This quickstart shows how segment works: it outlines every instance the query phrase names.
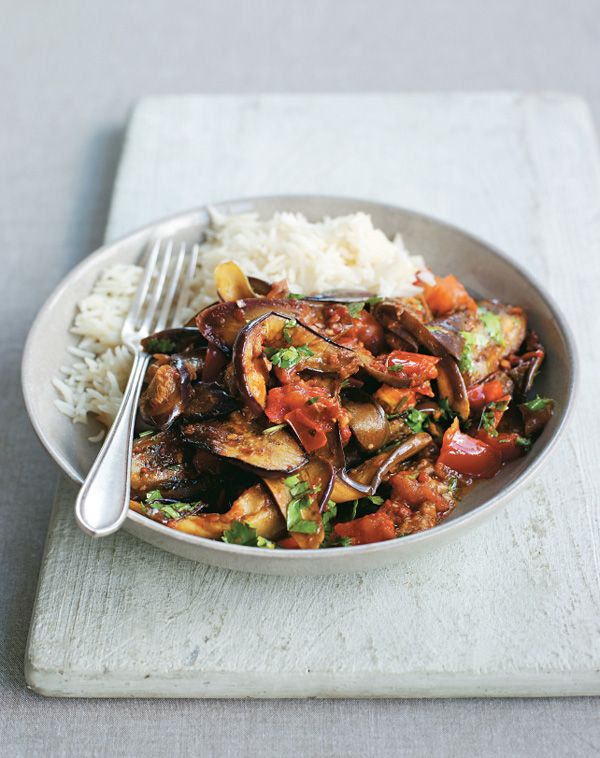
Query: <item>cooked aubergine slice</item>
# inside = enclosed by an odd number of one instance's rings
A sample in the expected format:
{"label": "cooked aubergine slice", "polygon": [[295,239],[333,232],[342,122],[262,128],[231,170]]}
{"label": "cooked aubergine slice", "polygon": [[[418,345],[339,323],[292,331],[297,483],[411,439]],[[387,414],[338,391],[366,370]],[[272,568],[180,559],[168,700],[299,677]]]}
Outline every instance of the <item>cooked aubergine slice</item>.
{"label": "cooked aubergine slice", "polygon": [[256,484],[244,492],[237,498],[228,512],[224,514],[215,513],[194,515],[170,521],[167,526],[182,532],[210,539],[220,539],[226,531],[237,521],[247,524],[256,530],[257,535],[269,539],[275,539],[285,531],[285,521],[269,494],[261,484]]}
{"label": "cooked aubergine slice", "polygon": [[314,549],[319,547],[323,540],[324,534],[321,514],[328,500],[334,481],[334,470],[328,462],[319,458],[314,458],[293,477],[264,479],[264,484],[268,487],[286,522],[288,529],[301,549]]}
{"label": "cooked aubergine slice", "polygon": [[131,481],[132,497],[143,499],[148,492],[158,489],[165,498],[185,499],[197,497],[205,491],[206,487],[205,477],[197,472],[192,463],[193,449],[187,449],[184,440],[172,431],[165,431],[152,435],[146,435],[133,441]]}
{"label": "cooked aubergine slice", "polygon": [[159,366],[154,369],[152,378],[140,398],[139,408],[141,417],[149,426],[163,430],[169,428],[177,418],[182,417],[188,420],[203,420],[227,415],[239,407],[239,403],[235,400],[221,387],[214,383],[192,382],[187,359],[177,355],[171,362]]}
{"label": "cooked aubergine slice", "polygon": [[400,463],[408,459],[428,446],[433,441],[429,434],[421,432],[401,442],[396,446],[373,457],[346,473],[345,478],[336,478],[330,497],[336,503],[345,502],[369,495],[374,495],[379,487],[384,476]]}
{"label": "cooked aubergine slice", "polygon": [[227,261],[216,265],[214,272],[214,276],[217,292],[221,300],[225,302],[233,302],[248,298],[255,298],[256,294],[248,279],[240,267],[234,261]]}
{"label": "cooked aubergine slice", "polygon": [[343,406],[348,412],[350,417],[349,426],[360,448],[368,453],[372,453],[385,446],[390,438],[390,425],[383,407],[369,394],[356,389],[344,393],[342,402]]}
{"label": "cooked aubergine slice", "polygon": [[203,448],[212,454],[264,477],[268,477],[293,473],[307,462],[307,457],[292,435],[284,428],[264,435],[264,427],[254,421],[249,420],[241,412],[237,411],[226,418],[187,424],[182,427],[183,436],[188,441]]}
{"label": "cooked aubergine slice", "polygon": [[168,354],[181,353],[190,348],[203,346],[207,344],[195,325],[164,330],[151,335],[142,340],[142,346],[145,352],[153,354]]}
{"label": "cooked aubergine slice", "polygon": [[245,326],[238,334],[233,349],[233,366],[238,389],[249,410],[256,415],[260,414],[266,405],[268,377],[272,359],[274,364],[283,367],[335,375],[343,380],[358,370],[360,363],[353,350],[338,345],[297,320],[278,313],[269,312],[260,316]]}
{"label": "cooked aubergine slice", "polygon": [[196,317],[196,323],[200,332],[208,342],[214,345],[227,355],[231,355],[233,345],[240,330],[248,323],[256,319],[263,314],[275,311],[291,318],[297,318],[309,323],[320,317],[322,305],[308,303],[302,300],[289,299],[251,298],[232,302],[219,303],[204,309]]}

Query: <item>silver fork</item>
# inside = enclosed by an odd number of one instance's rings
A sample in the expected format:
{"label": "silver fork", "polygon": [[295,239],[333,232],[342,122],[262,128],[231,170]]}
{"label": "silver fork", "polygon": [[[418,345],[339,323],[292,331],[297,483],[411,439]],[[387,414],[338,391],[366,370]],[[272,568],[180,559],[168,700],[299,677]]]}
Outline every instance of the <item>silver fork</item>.
{"label": "silver fork", "polygon": [[[173,257],[173,240],[163,243],[157,239],[150,253],[132,305],[122,328],[122,341],[133,353],[134,361],[120,408],[101,449],[78,495],[75,506],[75,518],[82,530],[93,536],[105,536],[118,530],[127,516],[129,504],[133,433],[139,396],[143,378],[151,356],[143,351],[141,344],[143,338],[167,328],[181,326],[181,311],[187,302],[190,284],[197,263],[198,247],[194,246],[186,264],[186,244],[181,243],[178,253]],[[173,259],[172,271],[168,273]]]}

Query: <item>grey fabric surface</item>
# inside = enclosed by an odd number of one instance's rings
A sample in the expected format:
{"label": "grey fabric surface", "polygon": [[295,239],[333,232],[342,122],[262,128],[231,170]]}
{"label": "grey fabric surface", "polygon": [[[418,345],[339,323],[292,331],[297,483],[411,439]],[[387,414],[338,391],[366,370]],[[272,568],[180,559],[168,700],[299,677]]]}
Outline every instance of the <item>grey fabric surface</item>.
{"label": "grey fabric surface", "polygon": [[0,433],[0,754],[9,756],[160,755],[238,755],[261,754],[418,756],[593,755],[600,753],[600,720],[597,700],[403,701],[264,701],[85,701],[47,700],[25,691],[22,670],[24,646],[57,471],[29,429],[19,390],[19,361],[25,334],[38,307],[70,267],[101,243],[126,114],[134,98],[147,93],[202,91],[398,90],[515,88],[573,90],[589,97],[596,116],[600,113],[599,47],[600,14],[596,0],[548,0],[544,3],[433,0],[427,3],[308,0],[291,4],[270,0],[205,2],[107,1],[93,4],[62,0],[51,3],[0,1],[0,89],[3,107],[0,123],[0,262],[2,271]]}

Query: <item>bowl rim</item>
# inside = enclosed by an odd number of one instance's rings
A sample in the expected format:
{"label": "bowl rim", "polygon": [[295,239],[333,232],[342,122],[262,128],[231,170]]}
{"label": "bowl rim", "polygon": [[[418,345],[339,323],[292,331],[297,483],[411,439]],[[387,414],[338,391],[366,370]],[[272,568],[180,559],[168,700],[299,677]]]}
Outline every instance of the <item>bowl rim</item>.
{"label": "bowl rim", "polygon": [[[365,212],[375,209],[404,213],[445,228],[479,245],[513,269],[534,289],[551,313],[564,341],[570,365],[567,399],[558,425],[535,460],[516,478],[501,491],[470,511],[440,524],[433,528],[397,539],[327,551],[327,560],[337,563],[346,556],[366,555],[396,549],[405,544],[413,545],[443,534],[447,536],[469,524],[473,525],[504,504],[539,471],[545,463],[571,419],[580,378],[580,367],[576,343],[571,329],[555,299],[537,279],[520,264],[494,245],[480,237],[438,217],[405,206],[348,196],[315,194],[300,194],[263,195],[223,200],[195,207],[160,218],[106,243],[89,254],[67,273],[48,297],[32,322],[25,343],[21,364],[21,388],[30,423],[43,446],[62,471],[78,484],[82,484],[83,480],[75,468],[55,447],[34,413],[27,380],[34,362],[34,341],[47,315],[81,273],[109,250],[137,236],[151,235],[156,228],[206,214],[210,208],[222,209],[264,201],[269,201],[282,204],[302,201],[351,203],[364,207]],[[320,551],[295,549],[277,550],[259,550],[254,547],[226,543],[176,531],[130,510],[126,518],[163,538],[226,554],[237,554],[241,558],[250,556],[264,562],[289,560],[288,556],[303,562],[325,557]]]}

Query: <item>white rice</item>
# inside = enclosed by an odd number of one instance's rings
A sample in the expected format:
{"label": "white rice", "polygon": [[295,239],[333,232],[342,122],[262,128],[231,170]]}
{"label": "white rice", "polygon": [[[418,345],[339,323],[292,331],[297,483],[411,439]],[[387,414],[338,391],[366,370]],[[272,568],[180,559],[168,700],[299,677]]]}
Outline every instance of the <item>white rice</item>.
{"label": "white rice", "polygon": [[[191,289],[192,297],[186,318],[217,299],[213,274],[216,264],[233,259],[248,276],[255,276],[268,281],[287,279],[292,292],[307,294],[339,288],[365,290],[384,296],[404,296],[421,292],[414,282],[418,271],[425,269],[424,260],[408,253],[399,234],[391,242],[382,231],[373,227],[370,216],[361,213],[310,223],[301,214],[279,213],[264,222],[255,213],[226,216],[213,212],[211,226],[200,249],[199,262]],[[141,269],[133,265],[117,264],[104,272],[94,286],[91,293],[78,304],[78,311],[71,332],[81,338],[76,346],[68,349],[75,361],[61,369],[62,377],[52,380],[60,396],[55,403],[75,423],[85,423],[90,412],[108,428],[117,413],[132,363],[129,351],[120,344],[120,333],[139,281]]]}

